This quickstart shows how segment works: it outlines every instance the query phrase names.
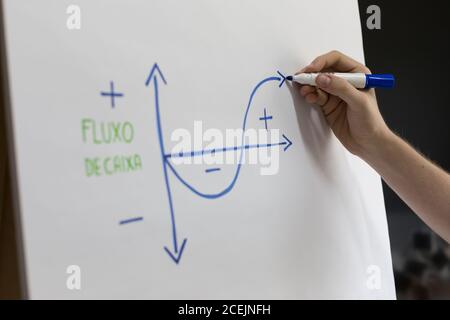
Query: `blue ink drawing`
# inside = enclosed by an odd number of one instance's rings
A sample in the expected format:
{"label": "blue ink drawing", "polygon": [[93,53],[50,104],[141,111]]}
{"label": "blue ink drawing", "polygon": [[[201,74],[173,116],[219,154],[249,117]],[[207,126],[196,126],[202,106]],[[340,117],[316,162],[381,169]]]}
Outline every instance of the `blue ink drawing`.
{"label": "blue ink drawing", "polygon": [[273,118],[273,116],[267,116],[266,109],[265,107],[264,109],[264,116],[259,118],[259,120],[264,121],[265,125],[265,129],[268,130],[268,127],[267,120],[272,120]]}
{"label": "blue ink drawing", "polygon": [[101,96],[106,97],[110,97],[111,99],[111,107],[114,108],[115,106],[115,98],[122,97],[125,95],[122,93],[115,92],[114,87],[114,82],[112,81],[110,81],[110,91],[108,92],[100,92]]}
{"label": "blue ink drawing", "polygon": [[139,222],[143,220],[143,217],[133,217],[135,218],[131,218],[119,221],[119,224],[122,225],[128,224],[130,223]]}
{"label": "blue ink drawing", "polygon": [[[283,147],[285,152],[293,143],[284,135],[282,135],[283,140],[277,143],[265,144],[244,145],[244,135],[240,146],[211,149],[199,150],[174,154],[166,153],[163,134],[160,108],[159,91],[159,84],[161,80],[167,86],[167,82],[159,66],[155,62],[145,83],[148,88],[152,85],[154,93],[154,104],[156,115],[157,136],[159,141],[164,179],[169,205],[171,223],[172,243],[172,249],[165,245],[164,249],[171,259],[177,264],[179,264],[187,242],[187,238],[183,239],[180,244],[177,231],[174,205],[169,178],[170,171],[177,179],[181,183],[191,191],[198,196],[207,199],[216,199],[225,195],[231,191],[235,185],[239,176],[241,170],[243,155],[245,150],[256,148],[262,148]],[[197,189],[182,177],[170,162],[170,158],[185,157],[193,157],[220,152],[228,152],[230,151],[240,151],[239,160],[233,177],[228,185],[220,192],[212,193],[203,192]],[[280,89],[287,78],[281,73],[277,71],[278,76],[270,76],[258,82],[251,92],[245,111],[242,126],[243,133],[246,129],[247,119],[254,97],[260,88],[271,83],[277,84]],[[214,168],[204,171],[208,173],[221,170],[219,168]]]}

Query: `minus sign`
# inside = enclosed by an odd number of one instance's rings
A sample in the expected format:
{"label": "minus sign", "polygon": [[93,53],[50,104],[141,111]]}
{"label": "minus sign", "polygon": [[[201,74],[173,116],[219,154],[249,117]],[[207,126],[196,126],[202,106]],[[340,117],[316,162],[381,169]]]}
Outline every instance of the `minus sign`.
{"label": "minus sign", "polygon": [[135,222],[138,222],[143,220],[143,217],[134,217],[136,218],[125,219],[127,220],[122,220],[118,223],[121,225],[127,224]]}
{"label": "minus sign", "polygon": [[206,169],[205,172],[208,173],[219,171],[222,169],[218,168],[212,168],[210,169]]}

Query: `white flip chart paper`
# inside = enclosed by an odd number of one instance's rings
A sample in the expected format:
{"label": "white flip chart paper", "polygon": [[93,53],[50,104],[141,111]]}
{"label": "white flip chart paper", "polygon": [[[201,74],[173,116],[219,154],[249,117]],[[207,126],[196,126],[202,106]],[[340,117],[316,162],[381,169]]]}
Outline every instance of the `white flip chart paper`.
{"label": "white flip chart paper", "polygon": [[[320,55],[335,48],[363,62],[364,58],[357,1],[321,1],[138,0],[128,1],[110,0],[60,1],[4,1],[3,9],[17,183],[27,291],[31,298],[70,298],[311,299],[394,299],[395,293],[387,225],[380,178],[369,166],[347,152],[329,130],[319,110],[307,104],[284,78]],[[272,133],[271,139],[254,143],[240,137],[232,143],[225,139],[227,129]],[[220,156],[234,157],[234,164],[195,162]],[[251,153],[271,162],[248,163]],[[180,141],[190,135],[193,143],[180,149]]]}

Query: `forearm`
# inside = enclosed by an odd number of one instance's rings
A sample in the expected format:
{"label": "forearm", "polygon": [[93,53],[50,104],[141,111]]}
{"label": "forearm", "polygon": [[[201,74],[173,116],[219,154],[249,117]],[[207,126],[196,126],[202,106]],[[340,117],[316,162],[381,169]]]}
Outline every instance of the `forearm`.
{"label": "forearm", "polygon": [[418,216],[434,230],[443,237],[446,241],[450,242],[450,175],[417,152],[409,145],[399,137],[391,132],[387,132],[380,137],[362,157],[368,163],[381,175],[383,179]]}
{"label": "forearm", "polygon": [[[310,86],[301,86],[300,93],[308,102],[316,104],[320,107],[325,118],[335,135],[348,150],[358,155],[373,167],[383,178],[386,182],[411,208],[426,223],[450,243],[450,175],[418,153],[404,141],[391,132],[387,127],[379,111],[374,90],[358,90],[343,79],[327,74],[323,74],[316,79],[316,87]],[[366,67],[341,53],[333,51],[315,59],[309,66],[304,68],[299,72],[321,72],[331,70],[347,72],[349,69],[353,72],[371,73]]]}

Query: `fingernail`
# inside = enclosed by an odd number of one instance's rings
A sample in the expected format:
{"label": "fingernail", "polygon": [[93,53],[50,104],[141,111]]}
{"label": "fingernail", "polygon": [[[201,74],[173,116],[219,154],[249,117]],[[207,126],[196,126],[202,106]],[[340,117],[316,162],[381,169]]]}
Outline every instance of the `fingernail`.
{"label": "fingernail", "polygon": [[316,84],[320,87],[325,88],[329,86],[331,82],[331,78],[327,75],[322,75],[324,74],[320,75],[316,78]]}

